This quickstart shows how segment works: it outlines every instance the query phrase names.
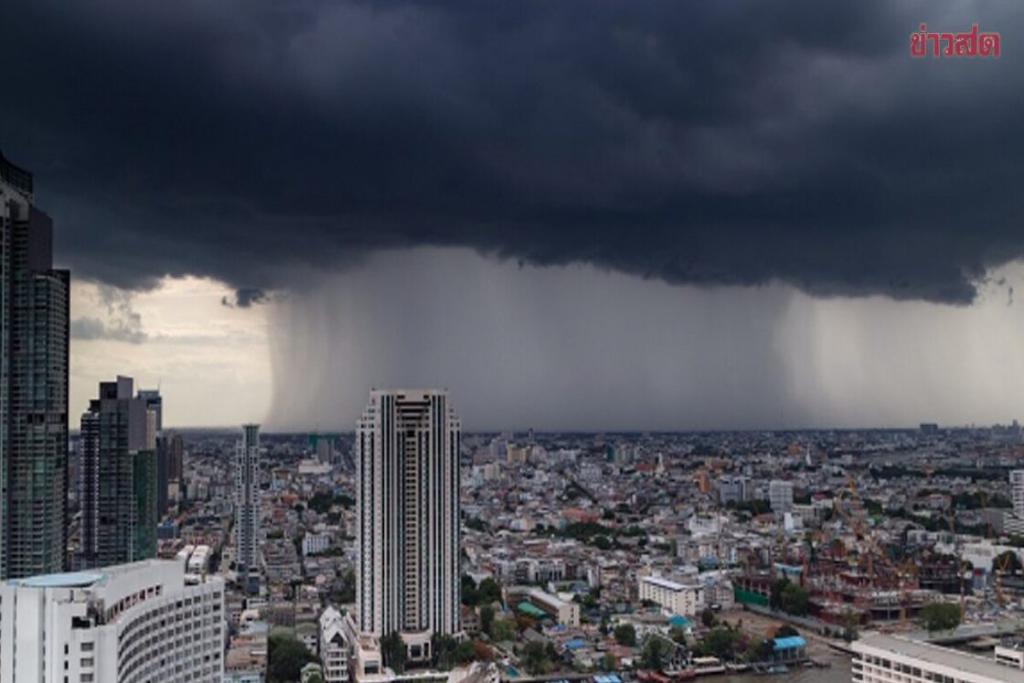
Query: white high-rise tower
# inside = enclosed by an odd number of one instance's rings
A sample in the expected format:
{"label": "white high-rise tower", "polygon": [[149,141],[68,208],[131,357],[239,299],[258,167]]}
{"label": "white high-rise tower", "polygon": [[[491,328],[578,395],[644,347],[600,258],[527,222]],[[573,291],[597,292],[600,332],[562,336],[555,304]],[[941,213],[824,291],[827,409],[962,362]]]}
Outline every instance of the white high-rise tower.
{"label": "white high-rise tower", "polygon": [[235,529],[236,551],[236,573],[238,582],[246,592],[255,593],[259,591],[258,536],[260,515],[259,468],[259,424],[243,424],[243,439],[238,443],[236,455],[235,472]]}
{"label": "white high-rise tower", "polygon": [[374,390],[356,431],[358,580],[357,595],[359,626],[362,633],[381,637],[397,631],[404,638],[411,661],[430,658],[430,639],[433,634],[460,635],[460,559],[459,458],[461,427],[445,390]]}

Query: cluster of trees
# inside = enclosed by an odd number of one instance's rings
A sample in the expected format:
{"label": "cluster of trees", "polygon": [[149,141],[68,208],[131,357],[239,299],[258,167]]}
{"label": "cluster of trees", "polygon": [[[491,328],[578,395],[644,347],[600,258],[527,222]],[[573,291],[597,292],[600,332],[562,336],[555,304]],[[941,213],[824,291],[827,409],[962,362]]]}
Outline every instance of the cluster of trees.
{"label": "cluster of trees", "polygon": [[750,500],[739,502],[729,501],[726,505],[727,509],[735,510],[739,512],[744,512],[751,516],[754,516],[771,512],[771,508],[770,503],[766,500]]}
{"label": "cluster of trees", "polygon": [[315,494],[308,502],[309,508],[321,514],[327,514],[332,506],[337,505],[347,509],[352,508],[355,504],[355,499],[346,494],[334,495],[330,493],[321,491]]}
{"label": "cluster of trees", "polygon": [[630,624],[621,624],[616,626],[613,633],[617,643],[624,646],[633,647],[637,644],[636,632],[634,626]]}
{"label": "cluster of trees", "polygon": [[308,663],[316,661],[316,657],[310,653],[303,643],[290,635],[284,634],[271,634],[268,640],[268,654],[267,677],[268,683],[288,683],[299,680],[302,667]]}
{"label": "cluster of trees", "polygon": [[646,639],[641,655],[641,660],[643,668],[653,670],[660,670],[664,668],[669,664],[675,644],[664,638],[659,636],[651,636]]}
{"label": "cluster of trees", "polygon": [[534,676],[548,674],[554,667],[559,658],[553,642],[542,643],[537,641],[531,641],[522,647],[520,654],[520,661],[527,673]]}
{"label": "cluster of trees", "polygon": [[1016,575],[1024,571],[1024,566],[1021,562],[1016,552],[1007,550],[993,559],[992,566],[992,572],[996,573]]}
{"label": "cluster of trees", "polygon": [[704,637],[700,644],[699,649],[703,656],[713,656],[725,661],[730,661],[736,658],[741,646],[742,632],[726,623],[711,629]]}
{"label": "cluster of trees", "polygon": [[395,672],[400,674],[405,671],[407,660],[407,646],[398,631],[393,631],[380,639],[380,648],[384,666],[392,668]]}
{"label": "cluster of trees", "polygon": [[779,579],[772,584],[770,594],[769,603],[771,607],[796,616],[803,616],[808,613],[809,605],[809,593],[802,587],[786,579]]}
{"label": "cluster of trees", "polygon": [[467,640],[459,642],[451,636],[437,635],[432,640],[431,646],[432,658],[432,664],[435,668],[446,671],[456,666],[463,666],[478,660],[490,660],[493,655],[491,648],[482,642]]}
{"label": "cluster of trees", "polygon": [[960,625],[962,616],[960,608],[957,604],[951,603],[933,602],[925,606],[921,611],[919,617],[922,624],[930,633],[940,631],[955,629]]}
{"label": "cluster of trees", "polygon": [[492,578],[488,577],[481,581],[479,585],[468,575],[461,576],[461,583],[462,603],[468,606],[487,605],[501,601],[501,586]]}
{"label": "cluster of trees", "polygon": [[596,522],[576,522],[568,525],[556,533],[561,536],[574,539],[602,550],[609,550],[617,545],[617,536],[640,538],[640,545],[645,545],[647,533],[640,527],[634,525],[620,531]]}

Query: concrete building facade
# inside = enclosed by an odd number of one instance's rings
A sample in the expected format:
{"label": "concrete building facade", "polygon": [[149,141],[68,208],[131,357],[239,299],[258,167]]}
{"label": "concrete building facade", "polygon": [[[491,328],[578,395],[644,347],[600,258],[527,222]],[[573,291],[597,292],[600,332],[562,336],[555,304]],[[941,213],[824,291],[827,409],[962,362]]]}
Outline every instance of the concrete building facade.
{"label": "concrete building facade", "polygon": [[260,457],[259,425],[248,424],[243,426],[243,439],[237,444],[235,470],[235,518],[236,572],[237,580],[247,593],[257,593],[259,589],[259,557],[258,553],[260,510],[260,498],[259,479]]}
{"label": "concrete building facade", "polygon": [[357,603],[360,632],[379,637],[398,631],[408,646],[410,660],[430,659],[430,639],[435,634],[460,636],[460,478],[459,461],[461,426],[445,390],[374,390],[356,431],[357,501]]}
{"label": "concrete building facade", "polygon": [[183,563],[175,561],[151,560],[72,574],[39,575],[0,584],[0,683],[38,682],[43,683],[93,682],[140,683],[159,680],[163,683],[220,683],[223,676],[224,584],[217,578],[201,583],[187,583]]}

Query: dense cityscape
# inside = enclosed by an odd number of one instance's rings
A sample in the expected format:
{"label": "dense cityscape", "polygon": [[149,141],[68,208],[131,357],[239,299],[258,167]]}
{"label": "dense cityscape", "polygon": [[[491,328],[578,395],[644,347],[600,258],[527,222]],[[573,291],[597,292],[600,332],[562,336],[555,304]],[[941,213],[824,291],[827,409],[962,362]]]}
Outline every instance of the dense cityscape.
{"label": "dense cityscape", "polygon": [[174,429],[164,424],[160,389],[136,387],[128,372],[101,384],[69,437],[63,417],[67,412],[67,272],[51,270],[49,220],[32,204],[32,175],[4,160],[0,172],[12,304],[5,316],[4,470],[7,484],[0,610],[0,681],[363,682],[668,681],[806,672],[815,680],[1018,681],[1024,673],[1024,441],[1019,424],[951,428],[925,423],[914,429],[661,433],[464,433],[453,398],[446,389],[374,389],[354,432],[264,434],[256,423],[229,430]]}
{"label": "dense cityscape", "polygon": [[1,683],[1024,683],[1024,308],[1024,195],[1016,185],[1024,170],[1024,16],[1014,2],[801,2],[234,0],[168,2],[15,0],[0,13],[0,643]]}

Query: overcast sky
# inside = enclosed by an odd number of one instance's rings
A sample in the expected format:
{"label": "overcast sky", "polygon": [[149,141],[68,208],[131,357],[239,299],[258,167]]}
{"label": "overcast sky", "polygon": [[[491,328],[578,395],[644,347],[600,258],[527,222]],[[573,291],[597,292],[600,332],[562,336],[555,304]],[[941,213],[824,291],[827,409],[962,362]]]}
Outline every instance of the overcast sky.
{"label": "overcast sky", "polygon": [[[469,428],[673,428],[904,424],[1008,420],[1019,415],[1022,318],[1012,299],[1024,251],[1020,181],[1024,151],[1020,14],[1016,2],[719,2],[271,2],[267,0],[73,3],[39,0],[7,9],[19,21],[0,24],[6,95],[0,102],[0,150],[36,173],[39,203],[56,220],[58,260],[74,272],[72,417],[84,409],[97,381],[119,371],[164,388],[170,424],[227,424],[256,419],[281,428],[349,428],[372,385],[449,385]],[[998,31],[1003,39],[1000,59],[910,59],[909,35],[922,22],[939,32]]]}

